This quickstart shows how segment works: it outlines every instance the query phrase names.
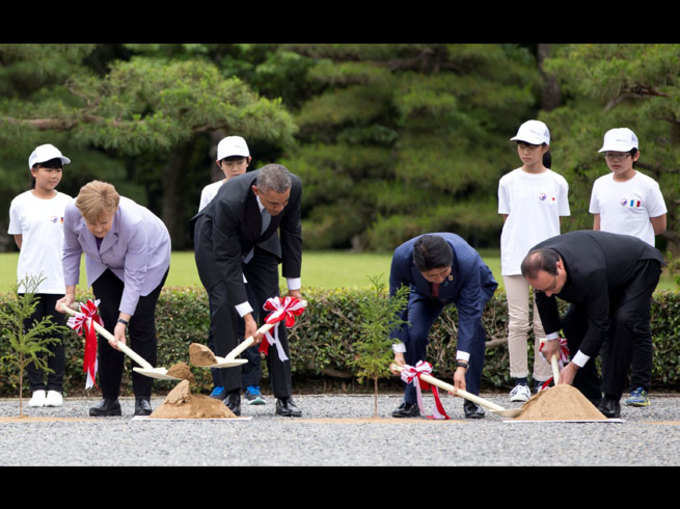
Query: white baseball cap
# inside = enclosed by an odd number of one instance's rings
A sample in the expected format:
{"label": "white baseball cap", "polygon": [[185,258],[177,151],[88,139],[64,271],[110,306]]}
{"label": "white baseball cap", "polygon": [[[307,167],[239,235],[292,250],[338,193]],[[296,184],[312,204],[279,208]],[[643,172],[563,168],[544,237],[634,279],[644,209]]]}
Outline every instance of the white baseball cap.
{"label": "white baseball cap", "polygon": [[70,164],[71,160],[63,155],[58,148],[51,144],[42,144],[44,145],[37,146],[30,155],[28,160],[29,168],[30,169],[36,164],[45,162],[57,158],[61,159],[62,164]]}
{"label": "white baseball cap", "polygon": [[604,152],[608,151],[617,152],[628,152],[634,148],[638,150],[638,139],[634,132],[627,128],[614,128],[606,132],[604,136],[603,147],[597,152]]}
{"label": "white baseball cap", "polygon": [[518,130],[516,135],[509,140],[514,141],[523,141],[533,145],[550,144],[550,133],[546,124],[537,120],[528,120],[521,125]]}
{"label": "white baseball cap", "polygon": [[229,136],[224,138],[218,143],[217,150],[217,160],[219,161],[227,157],[234,156],[249,157],[250,155],[248,147],[244,138],[237,136]]}

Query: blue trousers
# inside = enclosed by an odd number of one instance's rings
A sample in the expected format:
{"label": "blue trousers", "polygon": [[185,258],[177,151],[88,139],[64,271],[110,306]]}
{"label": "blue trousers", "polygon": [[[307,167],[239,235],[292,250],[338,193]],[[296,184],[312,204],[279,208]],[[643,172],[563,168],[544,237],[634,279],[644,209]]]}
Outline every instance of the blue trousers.
{"label": "blue trousers", "polygon": [[[427,361],[426,354],[429,332],[434,322],[442,312],[444,305],[440,300],[410,292],[408,306],[408,318],[409,324],[404,342],[406,349],[404,356],[407,364],[413,366],[420,360]],[[474,394],[479,394],[481,378],[485,352],[485,333],[480,319],[477,325],[478,330],[470,353],[469,366],[465,379],[467,392]],[[415,386],[410,383],[405,385],[404,401],[410,404],[417,403]]]}

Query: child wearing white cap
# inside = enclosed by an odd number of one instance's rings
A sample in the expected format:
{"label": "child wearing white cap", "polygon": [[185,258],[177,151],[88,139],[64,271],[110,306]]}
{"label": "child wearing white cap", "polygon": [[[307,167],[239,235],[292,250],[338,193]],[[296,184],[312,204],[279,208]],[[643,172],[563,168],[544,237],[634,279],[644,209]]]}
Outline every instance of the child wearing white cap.
{"label": "child wearing white cap", "polygon": [[201,193],[199,207],[199,211],[203,209],[214,197],[221,186],[231,177],[245,173],[252,159],[245,139],[239,136],[229,136],[224,138],[218,143],[216,164],[224,174],[224,178],[205,186]]}
{"label": "child wearing white cap", "polygon": [[[640,157],[639,142],[634,132],[628,128],[615,128],[607,131],[604,136],[603,144],[598,152],[603,153],[610,173],[597,178],[593,185],[589,209],[594,218],[593,229],[635,236],[654,247],[656,236],[666,231],[667,209],[659,185],[654,179],[636,170],[634,166]],[[651,378],[652,358],[652,348],[651,341],[644,340],[644,344],[634,343],[631,384],[632,391],[625,403],[630,406],[649,406],[648,392]]]}
{"label": "child wearing white cap", "polygon": [[592,190],[589,211],[594,217],[593,229],[636,236],[654,247],[656,236],[666,231],[667,211],[664,199],[657,182],[650,177],[634,169],[634,164],[639,160],[640,154],[637,137],[633,131],[627,128],[616,128],[605,132],[603,145],[599,152],[604,153],[605,161],[611,172],[595,180]]}
{"label": "child wearing white cap", "polygon": [[[18,292],[21,294],[27,290],[20,283],[27,277],[43,278],[38,287],[34,290],[38,303],[35,313],[24,325],[27,329],[35,319],[39,320],[49,315],[53,322],[65,325],[65,316],[55,311],[56,301],[65,295],[65,288],[61,257],[63,240],[63,221],[65,207],[73,198],[56,190],[62,178],[63,165],[71,163],[54,145],[45,144],[36,147],[29,157],[28,164],[33,182],[32,188],[16,196],[11,202],[9,211],[10,219],[8,233],[14,236],[15,243],[20,250],[17,267]],[[29,406],[33,407],[63,405],[64,345],[61,341],[48,345],[51,355],[47,359],[48,366],[53,372],[46,376],[32,364],[27,369],[32,395]]]}
{"label": "child wearing white cap", "polygon": [[[568,200],[568,183],[562,176],[550,169],[550,133],[546,124],[537,120],[528,120],[520,126],[515,136],[509,140],[517,142],[517,153],[523,165],[500,177],[498,188],[498,213],[505,218],[501,234],[501,268],[508,304],[508,339],[510,375],[513,380],[514,386],[510,393],[510,401],[527,401],[532,394],[527,381],[529,372],[528,365],[528,333],[530,329],[529,314],[530,288],[521,273],[521,262],[532,247],[546,239],[560,234],[560,217],[571,215]],[[539,344],[545,334],[534,302],[533,316],[534,346],[533,380],[537,391],[551,375],[550,365],[539,353]]]}
{"label": "child wearing white cap", "polygon": [[[248,146],[244,138],[240,136],[227,136],[218,143],[216,164],[224,174],[224,178],[205,186],[201,193],[199,207],[199,211],[209,204],[216,195],[221,186],[231,178],[245,173],[252,160]],[[248,359],[248,363],[242,367],[242,377],[246,398],[250,404],[258,405],[265,403],[260,391],[259,384],[261,377],[261,360],[257,345],[246,350],[243,355]],[[214,386],[210,396],[219,399],[223,399],[225,394],[221,379],[221,371],[213,368],[212,373]],[[243,320],[234,312],[231,320],[238,321],[239,329],[243,329]],[[208,345],[214,352],[215,346],[212,342],[212,334]]]}

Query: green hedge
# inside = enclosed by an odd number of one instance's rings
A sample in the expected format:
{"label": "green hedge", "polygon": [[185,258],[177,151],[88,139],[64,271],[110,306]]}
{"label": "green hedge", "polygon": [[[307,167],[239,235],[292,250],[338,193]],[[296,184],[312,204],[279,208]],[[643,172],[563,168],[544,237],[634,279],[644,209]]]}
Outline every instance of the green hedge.
{"label": "green hedge", "polygon": [[[333,381],[355,382],[354,370],[350,362],[354,354],[353,346],[358,337],[358,301],[368,298],[370,290],[329,290],[307,289],[304,296],[310,304],[290,331],[291,358],[294,387],[306,382]],[[188,287],[163,289],[157,309],[158,365],[168,367],[179,361],[188,362],[188,345],[193,342],[206,343],[209,325],[207,297],[203,288]],[[680,345],[677,340],[680,332],[680,293],[657,292],[652,307],[652,328],[654,336],[654,363],[652,384],[654,389],[680,390]],[[484,321],[488,339],[482,385],[484,390],[505,390],[510,388],[507,345],[505,341],[507,312],[504,292],[498,291],[485,310]],[[447,380],[451,378],[455,357],[456,311],[454,306],[448,306],[431,330],[428,358],[434,367],[434,375]],[[72,332],[66,339],[66,369],[64,390],[66,394],[76,395],[83,394],[85,379],[82,370],[82,339]],[[0,367],[0,396],[16,396],[17,386],[4,367]],[[209,370],[191,367],[201,391],[206,392],[212,387]],[[172,388],[175,383],[155,380],[154,385],[155,391],[161,393]],[[123,380],[123,394],[132,394],[128,368]],[[0,356],[7,354],[8,343],[3,340],[0,344]],[[266,367],[264,367],[263,387],[268,387]],[[0,294],[0,305],[12,296]],[[89,295],[78,295],[78,300],[85,300]],[[530,340],[530,359],[534,355]]]}

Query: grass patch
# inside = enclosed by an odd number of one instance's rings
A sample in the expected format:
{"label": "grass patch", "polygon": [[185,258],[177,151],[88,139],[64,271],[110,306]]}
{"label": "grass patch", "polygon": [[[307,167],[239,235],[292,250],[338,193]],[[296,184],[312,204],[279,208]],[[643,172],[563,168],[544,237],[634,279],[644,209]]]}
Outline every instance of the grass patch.
{"label": "grass patch", "polygon": [[[303,287],[313,287],[326,289],[337,288],[371,288],[369,277],[378,276],[387,284],[389,275],[392,253],[355,253],[344,251],[303,251],[302,278]],[[192,251],[177,251],[172,254],[171,264],[166,286],[201,286]],[[0,253],[0,292],[4,293],[11,290],[16,281],[16,268],[18,253]],[[503,287],[503,280],[500,271],[500,260],[499,251],[494,249],[479,249],[480,254],[493,273],[501,288]],[[678,287],[673,277],[664,271],[657,289],[677,291]],[[87,292],[84,262],[84,256],[81,260],[81,272],[79,288]],[[282,287],[285,287],[285,280],[281,279]]]}

